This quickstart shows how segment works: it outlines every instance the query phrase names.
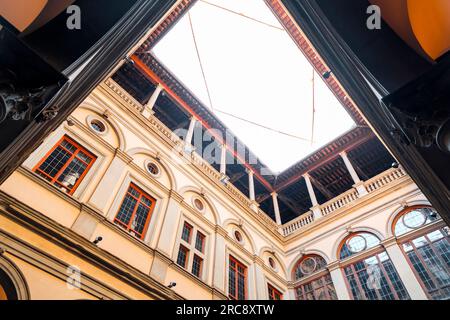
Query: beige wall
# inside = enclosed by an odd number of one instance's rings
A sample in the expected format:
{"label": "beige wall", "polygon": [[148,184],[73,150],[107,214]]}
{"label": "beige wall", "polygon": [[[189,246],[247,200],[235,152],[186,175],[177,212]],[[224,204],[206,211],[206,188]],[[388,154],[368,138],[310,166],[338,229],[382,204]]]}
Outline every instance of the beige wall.
{"label": "beige wall", "polygon": [[[303,254],[314,253],[322,255],[330,265],[337,262],[337,246],[349,231],[366,230],[373,232],[383,240],[391,238],[390,225],[393,215],[406,205],[428,202],[408,176],[367,195],[287,236],[280,235],[276,224],[251,208],[249,199],[234,188],[224,186],[219,182],[220,175],[213,168],[186,154],[181,156],[177,148],[179,140],[154,117],[146,118],[139,113],[141,106],[114,84],[107,81],[99,86],[69,118],[70,124],[65,122],[45,140],[15,173],[0,187],[0,191],[14,203],[21,204],[23,212],[37,212],[31,217],[40,225],[50,224],[65,237],[124,272],[133,274],[132,281],[94,265],[86,253],[73,252],[58,242],[47,239],[32,228],[13,221],[7,207],[0,210],[0,231],[14,236],[31,249],[45,252],[49,261],[63,265],[76,265],[89,279],[89,289],[74,291],[67,290],[64,277],[55,275],[55,271],[33,265],[31,257],[20,257],[19,251],[26,249],[17,247],[17,253],[10,259],[15,262],[29,284],[30,296],[34,299],[146,299],[157,298],[146,291],[145,284],[164,291],[170,282],[178,283],[172,290],[174,298],[199,299],[214,299],[227,297],[228,255],[233,255],[248,267],[248,299],[267,299],[267,283],[282,291],[286,300],[294,298],[291,274],[293,266]],[[97,160],[73,195],[68,195],[35,175],[32,170],[63,135],[68,135],[97,156]],[[134,183],[157,200],[147,231],[143,239],[139,239],[115,225],[113,221],[130,181]],[[185,220],[207,236],[203,270],[200,280],[176,264],[182,226]],[[101,120],[107,127],[105,134],[97,134],[88,123],[93,119]],[[154,177],[144,167],[149,160],[158,163],[161,173]],[[205,208],[200,212],[193,205],[194,198],[203,201]],[[340,297],[346,298],[345,283],[334,283],[340,291]],[[234,237],[235,230],[243,234],[243,242],[238,242]],[[274,270],[268,265],[269,256],[277,263]],[[91,242],[100,235],[103,239],[97,246]],[[10,246],[5,239],[0,236],[0,246]],[[338,273],[333,273],[335,281],[342,281]]]}

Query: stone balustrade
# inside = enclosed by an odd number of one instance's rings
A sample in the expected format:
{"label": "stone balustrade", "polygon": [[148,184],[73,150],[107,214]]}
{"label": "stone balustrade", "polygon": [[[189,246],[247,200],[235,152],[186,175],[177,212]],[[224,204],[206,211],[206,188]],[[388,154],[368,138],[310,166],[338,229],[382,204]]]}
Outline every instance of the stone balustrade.
{"label": "stone balustrade", "polygon": [[[348,205],[358,199],[366,197],[377,190],[381,189],[392,184],[401,178],[406,176],[406,172],[401,168],[391,168],[364,182],[364,186],[369,194],[360,196],[357,191],[353,188],[332,199],[327,202],[320,205],[321,216],[324,217]],[[315,221],[313,213],[308,211],[297,218],[285,224],[281,227],[281,232],[283,236],[287,236],[314,223]]]}

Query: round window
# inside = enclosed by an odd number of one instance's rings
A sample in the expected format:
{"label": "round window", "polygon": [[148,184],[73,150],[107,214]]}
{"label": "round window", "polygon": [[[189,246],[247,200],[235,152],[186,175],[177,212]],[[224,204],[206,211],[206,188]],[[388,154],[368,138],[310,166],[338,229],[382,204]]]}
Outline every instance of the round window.
{"label": "round window", "polygon": [[303,274],[308,275],[312,273],[316,270],[317,264],[316,260],[314,258],[310,257],[308,257],[301,262],[300,267]]}
{"label": "round window", "polygon": [[235,231],[234,234],[235,239],[239,242],[241,243],[243,240],[241,233],[239,231]]}
{"label": "round window", "polygon": [[151,162],[148,162],[146,166],[148,171],[153,175],[158,175],[160,171],[159,172],[159,168],[155,163]]}
{"label": "round window", "polygon": [[104,133],[106,130],[106,125],[104,123],[97,119],[93,119],[90,123],[91,128],[95,131],[99,133]]}
{"label": "round window", "polygon": [[367,242],[366,238],[360,235],[356,235],[348,239],[346,242],[348,249],[353,253],[357,253],[362,251],[366,249],[367,247]]}
{"label": "round window", "polygon": [[418,210],[414,210],[402,216],[403,224],[407,227],[413,229],[419,228],[425,224],[427,220],[427,217],[424,212]]}
{"label": "round window", "polygon": [[269,257],[268,261],[271,268],[274,269],[276,268],[276,264],[274,259],[271,257]]}
{"label": "round window", "polygon": [[196,198],[194,200],[194,205],[197,210],[202,211],[204,210],[204,205],[202,201],[200,199]]}

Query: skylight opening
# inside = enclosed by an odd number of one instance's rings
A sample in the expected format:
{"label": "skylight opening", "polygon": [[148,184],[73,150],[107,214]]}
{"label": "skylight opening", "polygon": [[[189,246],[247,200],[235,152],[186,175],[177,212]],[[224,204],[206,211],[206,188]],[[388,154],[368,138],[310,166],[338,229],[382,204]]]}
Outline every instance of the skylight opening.
{"label": "skylight opening", "polygon": [[315,73],[313,82],[313,68],[264,2],[260,0],[199,0],[153,49],[153,53],[221,120],[270,168],[275,172],[280,172],[321,146],[345,132],[354,126],[354,122],[324,82],[321,76]]}

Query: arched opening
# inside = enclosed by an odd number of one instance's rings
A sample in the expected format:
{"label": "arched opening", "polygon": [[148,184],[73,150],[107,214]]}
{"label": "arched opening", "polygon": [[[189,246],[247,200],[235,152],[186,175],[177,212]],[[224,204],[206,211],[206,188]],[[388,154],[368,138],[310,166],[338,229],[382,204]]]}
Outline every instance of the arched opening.
{"label": "arched opening", "polygon": [[18,300],[18,295],[15,287],[13,282],[9,276],[1,269],[0,270],[0,300]]}
{"label": "arched opening", "polygon": [[414,272],[417,278],[427,293],[430,299],[439,300],[446,300],[450,299],[450,248],[449,237],[450,231],[448,226],[443,223],[438,223],[442,220],[438,214],[433,208],[426,206],[414,206],[405,209],[398,214],[393,223],[392,228],[398,242]]}
{"label": "arched opening", "polygon": [[293,278],[296,283],[295,290],[297,300],[337,300],[336,292],[329,272],[326,267],[327,264],[324,258],[317,255],[305,255],[297,262],[293,270]]}
{"label": "arched opening", "polygon": [[367,232],[355,232],[347,236],[340,245],[339,250],[339,257],[342,261],[343,270],[347,285],[353,299],[358,300],[408,300],[410,298],[394,266],[387,253],[381,245],[378,237],[371,233]]}

